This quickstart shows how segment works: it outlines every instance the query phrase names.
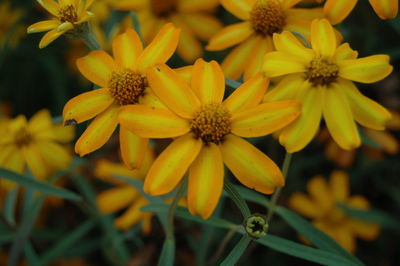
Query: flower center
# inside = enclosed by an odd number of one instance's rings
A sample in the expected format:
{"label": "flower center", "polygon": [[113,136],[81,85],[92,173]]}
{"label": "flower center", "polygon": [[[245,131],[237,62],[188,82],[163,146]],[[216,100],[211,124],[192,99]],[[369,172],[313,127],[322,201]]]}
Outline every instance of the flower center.
{"label": "flower center", "polygon": [[24,146],[30,145],[28,144],[31,143],[33,139],[32,135],[25,129],[27,128],[20,128],[16,133],[14,139],[15,145],[19,147],[20,148]]}
{"label": "flower center", "polygon": [[147,86],[147,81],[145,77],[141,75],[133,73],[130,69],[121,69],[120,70],[114,71],[111,76],[109,83],[110,92],[116,100],[120,105],[124,105],[138,103],[139,97],[142,96]]}
{"label": "flower center", "polygon": [[326,59],[325,59],[321,57],[317,57],[309,63],[309,64],[306,68],[306,79],[308,79],[315,87],[318,86],[324,86],[328,87],[331,83],[335,82],[338,76],[339,68],[335,63],[332,63]]}
{"label": "flower center", "polygon": [[230,122],[231,115],[227,108],[222,105],[218,103],[211,103],[201,107],[194,115],[194,117],[190,121],[191,131],[195,134],[196,138],[200,138],[206,143],[212,142],[218,144],[222,142],[224,137],[231,131],[231,120]]}
{"label": "flower center", "polygon": [[177,7],[177,0],[151,0],[150,2],[151,8],[154,14],[158,17],[163,18],[168,17],[172,13],[176,11]]}
{"label": "flower center", "polygon": [[254,5],[250,13],[250,20],[252,24],[254,31],[261,35],[265,36],[269,35],[271,36],[277,32],[281,32],[283,28],[286,24],[286,18],[280,2],[277,0],[258,0]]}
{"label": "flower center", "polygon": [[72,5],[66,5],[68,6],[61,7],[58,11],[58,15],[59,19],[62,23],[66,22],[75,23],[78,21],[78,16],[74,6]]}

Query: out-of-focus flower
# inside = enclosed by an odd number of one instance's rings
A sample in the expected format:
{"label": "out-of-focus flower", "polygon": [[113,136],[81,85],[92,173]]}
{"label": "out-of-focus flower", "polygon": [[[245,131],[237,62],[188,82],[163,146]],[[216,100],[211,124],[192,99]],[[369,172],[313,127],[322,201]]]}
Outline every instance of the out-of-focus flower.
{"label": "out-of-focus flower", "polygon": [[[6,168],[19,173],[23,173],[26,165],[36,178],[43,179],[47,177],[55,171],[66,168],[70,163],[72,156],[68,150],[63,144],[72,140],[74,136],[74,128],[66,128],[61,124],[54,124],[48,110],[42,110],[37,113],[28,121],[22,114],[6,123],[6,127],[0,136],[0,167]],[[8,188],[12,187],[14,183],[1,179],[2,184]]]}
{"label": "out-of-focus flower", "polygon": [[[149,68],[161,63],[165,63],[173,54],[177,45],[180,31],[171,24],[166,24],[151,43],[144,50],[138,35],[134,30],[130,29],[115,38],[112,45],[114,58],[103,50],[97,50],[84,57],[77,60],[78,70],[88,79],[102,88],[78,95],[66,103],[63,112],[64,121],[65,125],[80,123],[95,118],[75,144],[75,152],[83,156],[98,149],[104,145],[118,126],[118,114],[124,105],[132,105],[137,103],[163,105],[148,87],[146,71]],[[120,146],[123,160],[129,168],[139,168],[147,148],[148,139],[139,137],[120,126]]]}
{"label": "out-of-focus flower", "polygon": [[11,48],[15,48],[21,38],[25,33],[24,27],[19,22],[22,16],[22,11],[19,9],[12,9],[9,1],[5,1],[0,4],[0,49],[9,45]]}
{"label": "out-of-focus flower", "polygon": [[[398,153],[399,149],[399,142],[394,135],[392,135],[388,130],[400,130],[400,113],[391,110],[392,118],[386,125],[387,130],[383,131],[379,131],[371,129],[362,129],[362,133],[372,141],[372,145],[368,145],[368,143],[364,143],[363,147],[367,155],[371,158],[380,158],[383,156],[383,152],[393,155]],[[357,151],[355,150],[343,150],[331,139],[327,130],[323,130],[319,137],[320,140],[326,143],[325,154],[329,159],[333,161],[338,165],[345,168],[350,167],[354,162]]]}
{"label": "out-of-focus flower", "polygon": [[296,32],[309,39],[310,35],[310,26],[313,19],[323,17],[321,8],[311,9],[293,8],[300,0],[293,1],[291,0],[221,0],[221,3],[227,10],[240,19],[245,21],[239,23],[227,26],[217,33],[210,39],[206,49],[211,51],[222,50],[237,45],[224,60],[221,65],[226,76],[235,80],[244,74],[244,80],[247,80],[261,71],[264,53],[274,50],[274,45],[272,39],[273,33],[279,33],[284,30]]}
{"label": "out-of-focus flower", "polygon": [[100,160],[97,164],[95,171],[95,176],[116,186],[102,192],[98,195],[96,200],[99,208],[102,213],[107,214],[113,213],[121,210],[127,208],[121,215],[114,220],[115,226],[121,230],[125,230],[129,229],[137,223],[142,222],[142,227],[143,233],[148,234],[151,230],[151,221],[153,214],[141,211],[140,208],[148,204],[147,199],[141,195],[139,191],[133,187],[117,179],[113,176],[118,176],[136,179],[143,180],[154,160],[154,155],[152,150],[148,150],[140,169],[130,170],[124,165],[115,163],[105,160]]}
{"label": "out-of-focus flower", "polygon": [[214,61],[207,63],[199,58],[192,69],[190,84],[181,76],[164,64],[147,70],[147,77],[154,92],[170,110],[139,105],[124,106],[118,118],[122,125],[139,136],[151,138],[175,138],[173,142],[165,149],[155,161],[145,179],[144,191],[156,196],[172,191],[182,179],[185,173],[189,170],[188,201],[189,210],[192,214],[208,218],[216,207],[223,188],[224,162],[239,181],[249,187],[265,194],[273,193],[276,187],[284,186],[284,180],[281,171],[271,159],[241,137],[251,137],[264,136],[282,128],[297,118],[300,108],[297,101],[283,101],[263,104],[259,104],[268,85],[268,80],[258,75],[241,86],[223,102],[225,87],[224,75],[218,63]]}
{"label": "out-of-focus flower", "polygon": [[308,183],[307,186],[308,195],[300,192],[293,193],[288,202],[289,207],[303,215],[312,219],[312,224],[333,238],[342,246],[347,250],[354,253],[356,249],[356,237],[366,240],[372,241],[378,237],[380,230],[378,225],[364,221],[348,216],[337,204],[342,204],[362,210],[367,210],[370,205],[367,199],[360,195],[350,195],[350,189],[348,177],[345,172],[337,171],[333,171],[328,184],[322,176],[313,177]]}
{"label": "out-of-focus flower", "polygon": [[83,27],[93,14],[87,10],[92,4],[93,0],[62,0],[57,2],[53,0],[38,0],[36,1],[54,17],[52,19],[39,22],[31,25],[27,30],[28,33],[35,33],[48,31],[42,38],[39,44],[39,48],[43,48],[63,34],[71,31],[80,32],[84,31]]}
{"label": "out-of-focus flower", "polygon": [[120,1],[115,1],[115,8],[123,10],[135,10],[137,13],[145,43],[149,43],[161,27],[168,22],[172,22],[177,27],[182,29],[180,39],[177,50],[178,54],[187,62],[192,62],[203,55],[203,51],[200,40],[206,41],[223,26],[215,17],[212,12],[219,3],[218,0],[139,0],[122,0]]}
{"label": "out-of-focus flower", "polygon": [[307,48],[291,33],[286,31],[281,34],[274,34],[274,44],[277,50],[266,54],[263,69],[267,77],[282,77],[277,86],[266,94],[265,102],[287,99],[298,99],[302,104],[302,111],[300,117],[292,124],[283,130],[279,136],[280,143],[285,146],[288,152],[295,152],[301,150],[312,140],[319,129],[320,121],[323,116],[329,131],[333,138],[340,147],[347,150],[358,147],[361,143],[355,120],[363,126],[377,130],[383,130],[387,121],[391,118],[390,114],[383,106],[361,94],[352,81],[367,83],[371,83],[381,80],[390,74],[393,68],[389,63],[389,55],[375,55],[362,58],[357,58],[358,53],[350,48],[348,43],[339,45],[333,29],[326,19],[315,19],[311,26],[311,48]]}

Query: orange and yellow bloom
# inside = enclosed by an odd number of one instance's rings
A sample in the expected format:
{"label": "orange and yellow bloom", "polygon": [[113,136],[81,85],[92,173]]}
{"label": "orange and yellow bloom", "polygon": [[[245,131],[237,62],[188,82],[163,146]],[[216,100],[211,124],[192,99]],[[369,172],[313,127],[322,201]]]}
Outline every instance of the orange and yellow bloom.
{"label": "orange and yellow bloom", "polygon": [[227,26],[213,36],[210,40],[206,48],[212,51],[222,50],[234,46],[236,46],[223,61],[221,65],[226,76],[232,79],[236,80],[243,74],[244,80],[247,80],[260,72],[262,67],[263,55],[267,52],[274,50],[274,45],[272,41],[272,37],[274,33],[279,33],[283,30],[296,32],[308,39],[310,36],[310,27],[312,20],[323,16],[321,8],[309,9],[293,8],[301,0],[221,0],[221,4],[231,13],[243,21],[239,23]]}
{"label": "orange and yellow bloom", "polygon": [[41,40],[39,44],[39,48],[43,48],[62,35],[81,26],[90,19],[93,13],[87,11],[93,2],[93,0],[61,0],[57,2],[53,0],[37,0],[38,3],[51,14],[54,18],[36,23],[28,27],[27,32],[30,33],[35,33],[48,31]]}
{"label": "orange and yellow bloom", "polygon": [[[146,72],[149,68],[167,61],[175,51],[178,41],[180,31],[171,24],[167,24],[160,31],[153,41],[144,49],[139,37],[135,31],[130,29],[115,38],[112,44],[114,59],[103,50],[97,50],[84,57],[77,60],[78,69],[86,78],[101,88],[79,95],[67,102],[63,111],[64,123],[68,125],[83,122],[94,118],[88,127],[76,143],[75,150],[79,155],[83,156],[98,149],[104,145],[118,126],[118,114],[123,106],[137,104],[162,105],[149,87]],[[119,133],[122,159],[129,168],[139,168],[147,148],[147,140],[131,133],[122,126]]]}
{"label": "orange and yellow bloom", "polygon": [[344,149],[352,149],[358,147],[361,142],[355,121],[363,126],[378,130],[383,130],[387,121],[391,118],[390,113],[378,103],[366,97],[358,90],[353,81],[364,83],[371,83],[381,80],[390,74],[393,68],[389,63],[389,57],[385,55],[375,55],[362,58],[357,58],[358,53],[350,48],[348,43],[339,45],[333,29],[326,19],[315,19],[311,27],[311,48],[307,48],[291,33],[286,31],[281,34],[274,34],[274,44],[277,50],[266,54],[264,60],[263,71],[267,77],[283,77],[275,88],[266,94],[265,102],[287,99],[298,99],[302,104],[302,113],[296,121],[280,133],[279,138],[280,143],[285,146],[288,152],[295,152],[301,150],[312,140],[319,129],[320,122],[323,117],[329,131],[336,143]]}
{"label": "orange and yellow bloom", "polygon": [[289,199],[288,203],[291,208],[303,215],[312,219],[312,224],[330,236],[346,249],[351,252],[355,252],[356,248],[356,236],[365,240],[374,240],[379,235],[380,229],[378,225],[348,216],[337,204],[344,204],[350,207],[362,210],[367,210],[371,204],[361,195],[350,195],[350,191],[349,178],[345,172],[337,171],[333,171],[328,184],[322,176],[313,177],[307,184],[307,190],[309,195],[299,192],[294,193]]}
{"label": "orange and yellow bloom", "polygon": [[219,64],[214,61],[207,63],[199,58],[193,67],[189,83],[166,65],[150,68],[147,72],[147,78],[154,92],[168,109],[155,108],[147,106],[133,105],[124,107],[119,116],[120,123],[137,135],[149,138],[176,138],[156,159],[145,179],[144,188],[145,192],[155,195],[165,194],[173,190],[182,179],[186,172],[189,171],[188,192],[188,207],[192,214],[208,218],[216,207],[223,188],[224,164],[229,168],[237,179],[246,186],[266,194],[273,193],[276,187],[285,185],[281,171],[271,159],[241,137],[255,137],[267,135],[291,123],[299,114],[299,103],[292,100],[260,104],[268,85],[268,80],[258,75],[242,85],[224,101],[225,79]]}

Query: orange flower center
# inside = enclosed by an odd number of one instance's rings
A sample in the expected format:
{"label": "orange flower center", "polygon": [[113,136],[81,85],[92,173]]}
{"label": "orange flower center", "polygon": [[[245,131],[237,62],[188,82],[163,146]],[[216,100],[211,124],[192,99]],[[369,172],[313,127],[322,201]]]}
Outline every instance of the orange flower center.
{"label": "orange flower center", "polygon": [[194,115],[190,121],[191,131],[195,134],[196,138],[200,138],[206,143],[212,142],[218,144],[222,142],[224,137],[231,131],[231,115],[228,109],[222,105],[218,103],[211,103],[202,106]]}
{"label": "orange flower center", "polygon": [[310,81],[315,87],[320,86],[325,86],[327,87],[337,80],[339,71],[339,67],[335,64],[326,59],[321,57],[317,57],[309,63],[306,69],[306,79]]}
{"label": "orange flower center", "polygon": [[28,145],[32,142],[33,138],[31,134],[29,133],[25,127],[23,127],[17,131],[15,135],[14,140],[15,145],[19,147],[20,148]]}
{"label": "orange flower center", "polygon": [[147,80],[144,76],[137,74],[133,73],[130,69],[121,69],[120,70],[114,71],[109,82],[109,86],[111,94],[113,95],[116,100],[120,105],[124,105],[138,103],[139,97],[142,96],[147,86]]}
{"label": "orange flower center", "polygon": [[78,16],[74,6],[72,5],[66,5],[68,6],[61,7],[58,11],[58,15],[59,19],[62,23],[66,22],[75,23],[78,21]]}
{"label": "orange flower center", "polygon": [[265,36],[269,35],[270,36],[277,32],[281,32],[283,28],[286,24],[286,17],[281,5],[281,3],[277,0],[258,0],[254,5],[250,13],[250,20],[252,24],[254,31],[261,35]]}
{"label": "orange flower center", "polygon": [[177,0],[151,0],[150,3],[151,8],[153,13],[158,17],[160,18],[164,18],[168,17],[177,10]]}

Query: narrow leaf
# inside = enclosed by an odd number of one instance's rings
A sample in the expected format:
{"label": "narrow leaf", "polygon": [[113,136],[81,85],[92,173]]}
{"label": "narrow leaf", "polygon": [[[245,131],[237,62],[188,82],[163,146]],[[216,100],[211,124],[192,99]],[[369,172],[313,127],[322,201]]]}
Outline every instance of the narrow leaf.
{"label": "narrow leaf", "polygon": [[247,248],[250,242],[251,242],[251,238],[247,235],[244,235],[234,248],[233,248],[229,254],[224,260],[221,264],[221,266],[226,266],[235,265]]}
{"label": "narrow leaf", "polygon": [[160,258],[158,264],[160,266],[170,266],[174,265],[175,246],[175,242],[174,239],[166,239],[164,242]]}

